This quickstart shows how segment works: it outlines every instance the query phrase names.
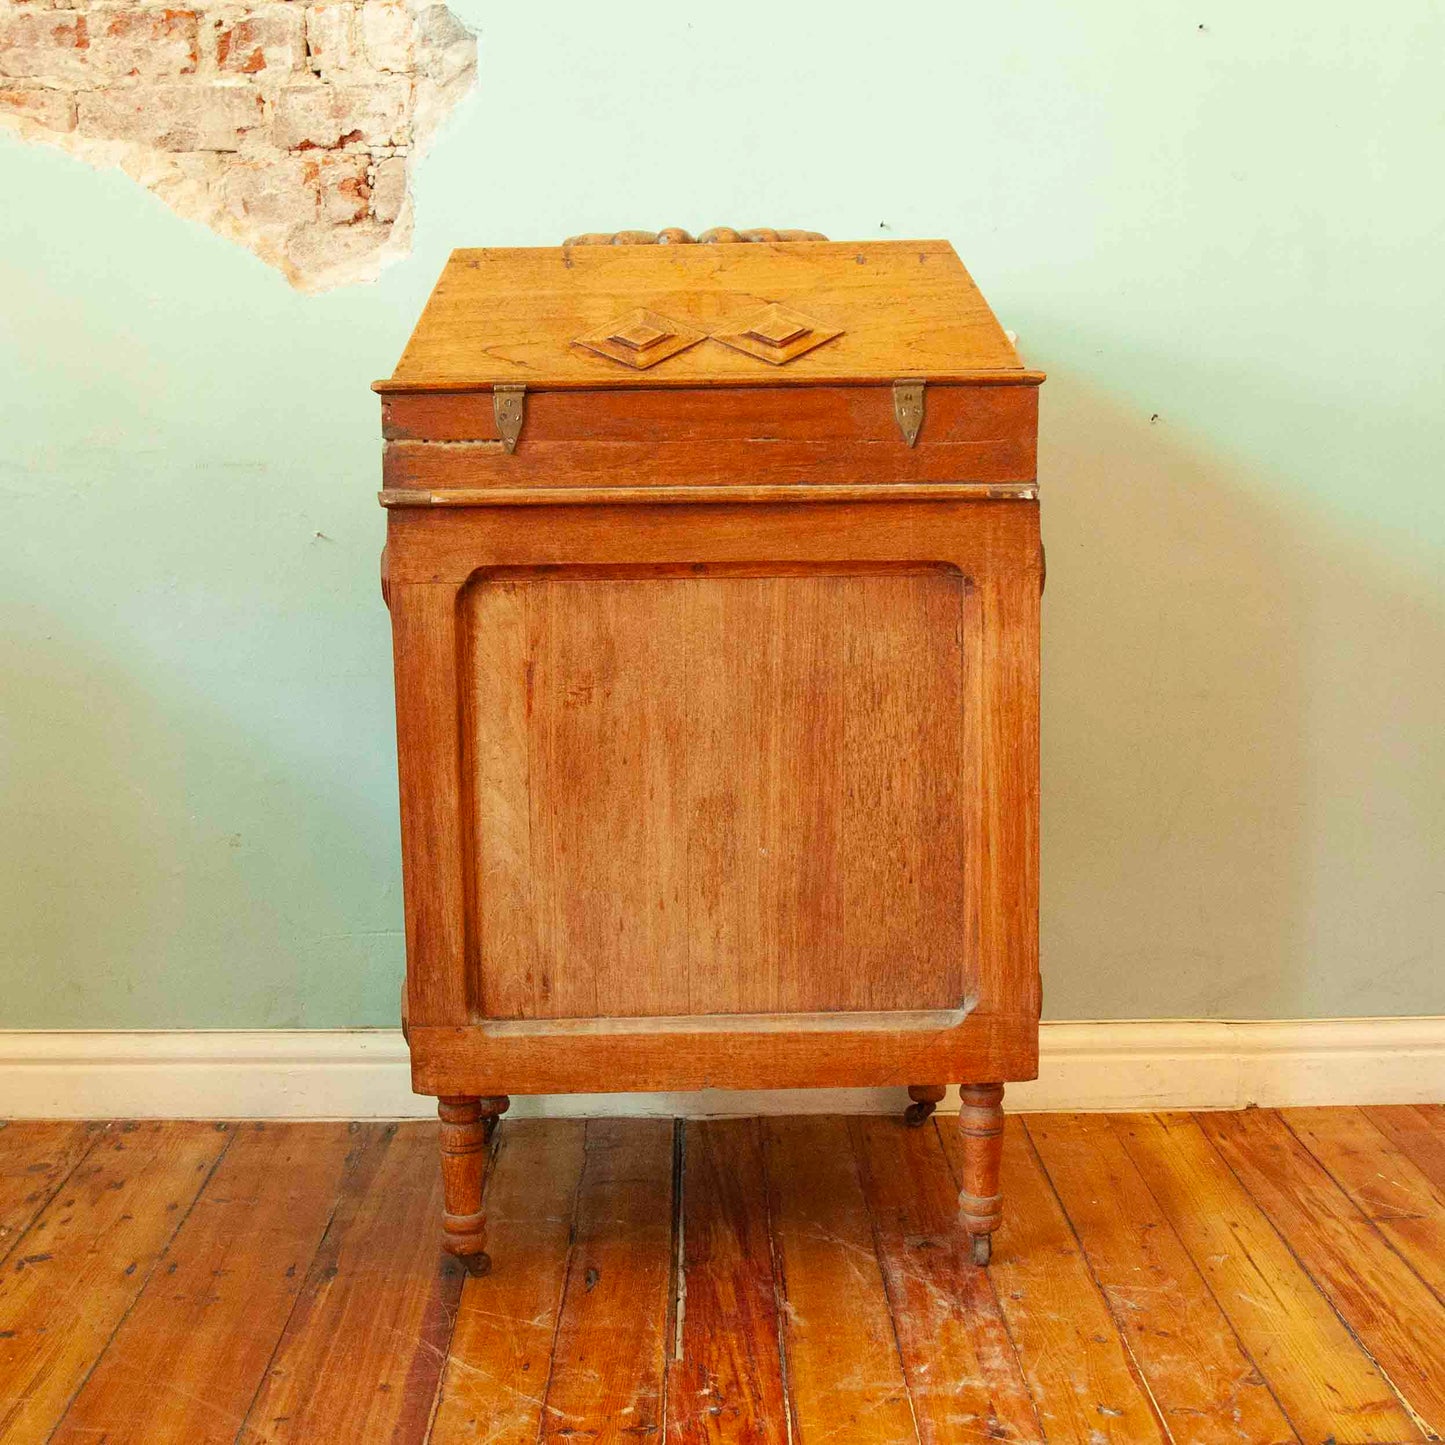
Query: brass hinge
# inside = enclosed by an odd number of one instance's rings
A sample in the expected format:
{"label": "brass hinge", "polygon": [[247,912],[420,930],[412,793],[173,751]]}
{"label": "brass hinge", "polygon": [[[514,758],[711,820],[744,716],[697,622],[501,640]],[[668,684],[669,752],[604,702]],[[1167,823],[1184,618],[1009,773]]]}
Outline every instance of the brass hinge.
{"label": "brass hinge", "polygon": [[508,453],[514,452],[525,420],[525,386],[520,383],[493,386],[494,415],[500,437]]}
{"label": "brass hinge", "polygon": [[923,423],[925,406],[924,402],[925,382],[920,379],[900,379],[893,382],[893,399],[894,415],[905,443],[910,448],[914,446]]}

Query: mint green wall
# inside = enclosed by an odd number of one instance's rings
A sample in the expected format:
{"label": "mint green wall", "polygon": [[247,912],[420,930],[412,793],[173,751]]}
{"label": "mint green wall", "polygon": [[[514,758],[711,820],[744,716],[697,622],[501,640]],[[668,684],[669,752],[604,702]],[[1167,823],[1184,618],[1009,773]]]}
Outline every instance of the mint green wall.
{"label": "mint green wall", "polygon": [[913,4],[884,9],[774,3],[499,6],[455,4],[482,33],[481,81],[421,171],[417,252],[375,285],[306,299],[248,255],[172,214],[117,173],[96,173],[62,155],[0,139],[0,950],[0,1027],[335,1026],[393,1022],[402,959],[388,631],[377,589],[377,408],[367,383],[388,370],[452,244],[548,244],[575,230],[725,223],[814,226],[836,237],[948,236],[1034,364],[1048,370],[1041,463],[1047,539],[1044,904],[1046,1007],[1051,1017],[1445,1014],[1445,568],[1445,118],[1439,102],[1445,11],[1433,0],[1391,4]]}

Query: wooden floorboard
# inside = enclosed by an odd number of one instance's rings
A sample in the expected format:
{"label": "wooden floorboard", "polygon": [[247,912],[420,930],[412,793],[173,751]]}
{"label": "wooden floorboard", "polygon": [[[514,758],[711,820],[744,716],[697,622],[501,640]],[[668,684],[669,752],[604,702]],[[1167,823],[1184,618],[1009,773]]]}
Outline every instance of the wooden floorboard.
{"label": "wooden floorboard", "polygon": [[1373,1124],[1440,1190],[1445,1190],[1445,1105],[1423,1105],[1419,1106],[1381,1106],[1365,1108],[1364,1112]]}
{"label": "wooden floorboard", "polygon": [[227,1152],[51,1439],[56,1445],[100,1441],[110,1445],[229,1445],[240,1429],[338,1201],[343,1175],[353,1150],[366,1136],[354,1126],[280,1123],[239,1125]]}
{"label": "wooden floorboard", "polygon": [[485,1209],[493,1268],[489,1276],[467,1279],[460,1302],[430,1445],[458,1445],[483,1440],[490,1445],[534,1445],[538,1437],[566,1276],[579,1186],[583,1172],[585,1124],[581,1120],[551,1121],[530,1120],[508,1123],[498,1132],[496,1156],[486,1182]]}
{"label": "wooden floorboard", "polygon": [[781,1339],[783,1304],[770,1231],[767,1176],[760,1123],[756,1118],[689,1122],[684,1127],[676,1177],[683,1193],[676,1250],[679,1268],[672,1340],[668,1342],[667,1439],[680,1445],[720,1445],[724,1442],[786,1442],[788,1421]]}
{"label": "wooden floorboard", "polygon": [[956,1227],[957,1193],[937,1127],[900,1128],[897,1119],[867,1118],[850,1120],[851,1131],[919,1436],[924,1445],[950,1442],[1028,1441],[1038,1438],[1042,1429],[987,1271],[972,1264],[968,1237]]}
{"label": "wooden floorboard", "polygon": [[919,1440],[913,1410],[866,1201],[845,1118],[808,1118],[763,1120],[772,1226],[786,1305],[783,1334],[794,1439],[808,1445],[821,1438],[840,1445]]}
{"label": "wooden floorboard", "polygon": [[1106,1117],[1037,1115],[1027,1119],[1027,1129],[1079,1238],[1093,1273],[1111,1307],[1119,1334],[1132,1355],[1173,1439],[1183,1435],[1201,1442],[1250,1440],[1251,1445],[1288,1445],[1298,1439],[1268,1385],[1212,1295],[1189,1252],[1164,1215]]}
{"label": "wooden floorboard", "polygon": [[1445,1430],[1445,1370],[1441,1369],[1438,1342],[1445,1339],[1445,1313],[1439,1301],[1275,1112],[1261,1109],[1199,1116],[1202,1127],[1332,1305],[1373,1359],[1427,1435],[1439,1439]]}
{"label": "wooden floorboard", "polygon": [[1218,1154],[1192,1115],[1131,1115],[1111,1122],[1160,1209],[1195,1261],[1216,1302],[1270,1385],[1302,1441],[1334,1440],[1337,1445],[1359,1445],[1424,1438],[1376,1366],[1303,1269],[1261,1209]]}
{"label": "wooden floorboard", "polygon": [[[1169,1439],[1130,1351],[1121,1338],[1079,1242],[1019,1118],[1006,1119],[1003,1153],[1005,1210],[988,1273],[1006,1321],[1046,1439],[1076,1445],[1159,1445]],[[947,1152],[956,1165],[953,1182],[961,1180],[961,1138],[952,1118],[937,1124]]]}
{"label": "wooden floorboard", "polygon": [[1440,1299],[1445,1299],[1445,1188],[1438,1187],[1358,1109],[1283,1110],[1281,1117],[1346,1194]]}
{"label": "wooden floorboard", "polygon": [[0,1276],[0,1440],[39,1441],[48,1438],[104,1352],[235,1134],[227,1126],[179,1122],[122,1125],[107,1131],[63,1183],[16,1242]]}
{"label": "wooden floorboard", "polygon": [[496,1135],[485,1199],[493,1273],[471,1278],[439,1250],[441,1200],[435,1124],[16,1123],[0,1127],[0,1441],[7,1445],[261,1445],[339,1441],[399,1445],[639,1445],[979,1445],[1007,1441],[1118,1445],[1393,1445],[1445,1436],[1445,1109],[1403,1106],[1204,1114],[1011,1117],[1004,1132],[1005,1217],[988,1270],[974,1267],[954,1216],[963,1145],[952,1117],[909,1130],[898,1117],[504,1122]]}
{"label": "wooden floorboard", "polygon": [[574,1232],[545,1399],[540,1440],[548,1445],[569,1445],[576,1439],[636,1442],[662,1436],[665,1343],[671,1316],[674,1130],[672,1121],[650,1120],[590,1120],[585,1127],[585,1158],[578,1190]]}
{"label": "wooden floorboard", "polygon": [[67,1121],[0,1122],[0,1267],[22,1234],[106,1131],[106,1125]]}
{"label": "wooden floorboard", "polygon": [[443,1199],[437,1165],[437,1128],[428,1122],[369,1126],[343,1181],[340,1202],[313,1261],[258,1392],[236,1437],[237,1445],[280,1445],[285,1442],[422,1440],[430,1423],[462,1285],[462,1268],[436,1246]]}

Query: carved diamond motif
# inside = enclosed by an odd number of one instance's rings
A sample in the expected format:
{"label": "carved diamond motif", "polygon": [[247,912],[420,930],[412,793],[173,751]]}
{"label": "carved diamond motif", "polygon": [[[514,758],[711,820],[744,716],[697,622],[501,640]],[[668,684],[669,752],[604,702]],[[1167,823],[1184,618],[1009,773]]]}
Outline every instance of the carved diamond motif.
{"label": "carved diamond motif", "polygon": [[841,335],[841,330],[827,327],[820,322],[780,304],[772,304],[734,328],[715,332],[713,338],[725,345],[758,357],[775,365],[781,365]]}
{"label": "carved diamond motif", "polygon": [[645,369],[696,344],[704,338],[704,332],[645,308],[640,308],[576,340],[574,344],[637,369]]}
{"label": "carved diamond motif", "polygon": [[745,334],[749,337],[763,342],[773,348],[780,348],[810,333],[811,328],[800,323],[796,324],[779,316],[776,307],[767,320],[751,326]]}
{"label": "carved diamond motif", "polygon": [[608,339],[635,350],[641,351],[656,345],[669,338],[673,333],[645,322],[636,322],[626,327],[615,331]]}

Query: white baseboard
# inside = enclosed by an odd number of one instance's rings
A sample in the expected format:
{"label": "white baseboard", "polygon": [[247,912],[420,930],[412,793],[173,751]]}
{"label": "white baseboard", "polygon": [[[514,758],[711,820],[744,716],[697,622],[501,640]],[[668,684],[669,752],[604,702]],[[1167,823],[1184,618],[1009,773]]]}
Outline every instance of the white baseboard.
{"label": "white baseboard", "polygon": [[[1445,1101],[1445,1017],[1295,1021],[1185,1021],[1047,1022],[1042,1025],[1040,1079],[1009,1087],[1005,1104],[1016,1111],[1190,1109]],[[398,1031],[274,1031],[0,1032],[0,1116],[37,1118],[395,1118],[432,1116],[434,1103],[410,1092],[406,1047]],[[901,1108],[902,1090],[876,1089],[732,1093],[578,1095],[516,1099],[515,1116],[887,1112]]]}

